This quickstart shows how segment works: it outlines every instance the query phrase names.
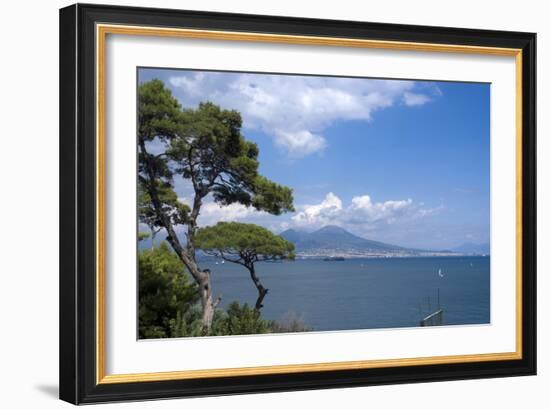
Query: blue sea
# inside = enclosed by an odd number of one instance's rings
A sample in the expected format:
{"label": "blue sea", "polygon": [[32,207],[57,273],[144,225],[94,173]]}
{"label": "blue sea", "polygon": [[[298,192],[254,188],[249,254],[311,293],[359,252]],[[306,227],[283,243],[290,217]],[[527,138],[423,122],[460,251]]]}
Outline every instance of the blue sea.
{"label": "blue sea", "polygon": [[[490,323],[490,257],[415,257],[411,258],[350,259],[342,261],[324,261],[320,259],[304,259],[274,263],[265,262],[256,264],[257,273],[263,285],[270,290],[263,302],[262,314],[264,318],[286,322],[296,318],[302,320],[306,326],[315,331],[408,327],[418,326],[421,319],[441,308],[443,312],[443,325],[477,324]],[[222,308],[234,300],[254,306],[257,293],[248,273],[244,267],[226,262],[222,264],[211,260],[200,262],[202,268],[211,268],[214,297],[222,296]]]}

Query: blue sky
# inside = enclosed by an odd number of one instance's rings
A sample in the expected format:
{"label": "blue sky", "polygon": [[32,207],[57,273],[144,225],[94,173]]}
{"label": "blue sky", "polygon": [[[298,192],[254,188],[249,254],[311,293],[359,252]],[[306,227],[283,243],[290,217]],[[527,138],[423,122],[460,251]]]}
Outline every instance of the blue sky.
{"label": "blue sky", "polygon": [[[199,224],[206,225],[222,220],[257,223],[278,232],[288,228],[311,230],[327,225],[338,225],[362,237],[417,248],[444,249],[454,247],[466,242],[481,243],[490,241],[490,84],[322,77],[151,69],[139,69],[139,82],[157,78],[163,80],[184,107],[195,107],[199,102],[209,100],[227,109],[237,109],[243,116],[243,135],[260,146],[260,172],[273,180],[293,188],[296,212],[276,217],[237,205],[223,208],[209,201],[202,208]],[[175,191],[183,202],[189,201],[192,193],[187,182],[178,180]]]}

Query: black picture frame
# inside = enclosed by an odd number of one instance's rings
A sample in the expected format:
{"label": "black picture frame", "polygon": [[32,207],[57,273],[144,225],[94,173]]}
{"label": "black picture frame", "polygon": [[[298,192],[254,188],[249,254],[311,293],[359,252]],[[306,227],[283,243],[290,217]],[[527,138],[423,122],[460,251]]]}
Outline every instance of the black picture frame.
{"label": "black picture frame", "polygon": [[[220,13],[78,4],[60,9],[60,341],[60,399],[76,404],[117,401],[298,390],[511,376],[536,375],[536,70],[536,34],[530,33],[449,28]],[[510,48],[522,49],[522,187],[522,324],[522,359],[512,360],[409,366],[296,373],[106,384],[97,383],[96,328],[96,140],[96,76],[94,63],[96,54],[96,23],[106,23],[163,27],[182,27],[198,29],[308,36]]]}

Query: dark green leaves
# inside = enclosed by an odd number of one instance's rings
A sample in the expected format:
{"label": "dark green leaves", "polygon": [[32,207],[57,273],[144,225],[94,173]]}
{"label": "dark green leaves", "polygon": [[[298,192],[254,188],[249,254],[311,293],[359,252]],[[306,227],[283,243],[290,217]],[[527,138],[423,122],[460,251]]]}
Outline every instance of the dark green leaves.
{"label": "dark green leaves", "polygon": [[222,316],[216,324],[218,330],[223,334],[239,335],[254,334],[262,334],[275,332],[273,328],[277,325],[274,321],[264,320],[259,311],[247,305],[248,304],[241,305],[237,302],[233,302],[228,306],[227,313]]}
{"label": "dark green leaves", "polygon": [[[174,225],[185,224],[188,220],[190,209],[187,205],[179,201],[177,196],[170,185],[160,180],[155,180],[153,185],[160,203],[161,213]],[[144,178],[140,178],[138,193],[138,206],[139,218],[142,223],[146,224],[151,228],[156,228],[163,227],[163,222],[160,218],[149,193],[150,190],[147,185],[151,182]]]}
{"label": "dark green leaves", "polygon": [[[216,248],[234,252],[238,259],[246,262],[259,293],[256,309],[261,308],[261,302],[267,292],[255,274],[253,263],[257,261],[293,258],[293,246],[281,238],[258,226],[242,225],[230,232],[221,224],[216,226],[222,230],[217,237],[209,236],[208,230],[196,241],[197,221],[204,200],[209,194],[218,204],[227,205],[238,203],[276,215],[293,210],[292,190],[267,179],[258,173],[258,147],[241,135],[242,119],[239,112],[232,110],[225,110],[210,102],[201,103],[196,109],[182,109],[177,101],[159,79],[139,85],[138,141],[139,155],[138,175],[139,183],[139,220],[150,227],[153,238],[159,230],[164,229],[168,235],[167,239],[197,283],[211,290],[209,275],[201,271],[195,263],[195,250],[198,244],[213,251]],[[179,312],[170,320],[172,330],[179,334],[195,333],[192,314]],[[189,182],[193,190],[191,199],[192,209],[180,202],[174,189],[175,179],[180,177]],[[213,311],[212,292],[201,292],[203,311],[201,330],[206,325],[209,332]],[[187,242],[185,248],[180,243],[175,230],[175,225],[187,225]],[[225,242],[211,242],[225,237]]]}
{"label": "dark green leaves", "polygon": [[184,314],[198,299],[197,286],[189,282],[188,277],[184,273],[182,263],[164,242],[158,247],[141,251],[139,257],[139,338],[147,338],[170,337],[174,336],[171,331],[171,322],[177,318],[179,314]]}
{"label": "dark green leaves", "polygon": [[275,215],[279,215],[287,211],[294,211],[292,189],[275,183],[259,175],[255,178],[254,189],[255,195],[251,204],[258,210],[262,210]]}
{"label": "dark green leaves", "polygon": [[[157,187],[151,182],[151,178],[164,181],[166,190],[173,177],[179,176],[190,181],[197,196],[202,198],[211,193],[214,200],[222,205],[238,203],[277,215],[287,211],[293,211],[293,204],[292,190],[269,180],[258,173],[259,164],[258,159],[259,151],[257,145],[245,139],[241,132],[242,120],[240,113],[233,110],[225,110],[210,102],[201,103],[196,109],[182,109],[171,93],[159,79],[139,85],[139,96],[140,176],[148,175],[148,180],[144,180],[143,192]],[[155,155],[147,152],[147,143],[156,140],[165,144],[165,152]]]}
{"label": "dark green leaves", "polygon": [[171,138],[178,133],[178,129],[181,124],[181,108],[177,100],[172,95],[170,90],[166,88],[161,80],[157,79],[141,84],[138,89],[138,133],[141,140],[149,141],[157,137],[164,139]]}
{"label": "dark green leaves", "polygon": [[218,255],[224,255],[232,257],[235,259],[241,258],[244,262],[248,258],[252,261],[257,261],[283,259],[290,259],[294,258],[294,245],[283,238],[270,232],[270,231],[258,225],[232,222],[220,222],[214,226],[202,228],[197,232],[195,239],[195,243],[197,247],[207,252]]}

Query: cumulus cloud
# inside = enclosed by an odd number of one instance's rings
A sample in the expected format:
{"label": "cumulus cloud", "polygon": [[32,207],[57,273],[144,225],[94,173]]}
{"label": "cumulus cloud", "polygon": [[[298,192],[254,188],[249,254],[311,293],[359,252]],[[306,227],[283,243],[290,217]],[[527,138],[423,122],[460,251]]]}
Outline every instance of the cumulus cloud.
{"label": "cumulus cloud", "polygon": [[[376,202],[369,195],[355,196],[346,207],[343,202],[335,193],[329,192],[324,199],[317,203],[296,206],[298,212],[285,216],[274,216],[262,211],[236,203],[226,206],[222,206],[212,201],[207,202],[202,205],[198,221],[199,225],[204,226],[213,225],[221,221],[237,221],[245,223],[256,223],[275,231],[281,231],[288,228],[317,228],[327,225],[337,225],[349,228],[360,228],[368,230],[379,227],[426,217],[439,213],[444,207],[430,208],[424,207],[422,203],[416,205],[412,199],[392,200]],[[186,198],[178,198],[181,202],[191,205],[191,201]]]}
{"label": "cumulus cloud", "polygon": [[396,200],[391,200],[380,202],[373,201],[369,195],[365,195],[353,197],[349,206],[344,206],[341,199],[330,191],[320,203],[301,206],[298,212],[291,218],[293,226],[306,228],[308,227],[315,228],[330,224],[351,227],[361,226],[366,227],[373,227],[382,224],[391,224],[402,221],[406,221],[421,217],[425,217],[435,213],[436,209],[428,209],[414,204],[412,199]]}
{"label": "cumulus cloud", "polygon": [[271,136],[276,144],[293,157],[299,157],[323,151],[327,145],[323,131],[338,120],[352,120],[371,121],[373,112],[402,102],[406,105],[420,105],[430,101],[430,97],[424,94],[429,90],[417,90],[416,82],[391,80],[273,75],[205,72],[184,72],[170,77],[169,82],[184,106],[195,106],[202,101],[209,100],[226,108],[238,110],[243,116],[245,127],[259,130]]}
{"label": "cumulus cloud", "polygon": [[308,205],[302,206],[302,210],[292,217],[294,223],[299,226],[308,226],[318,224],[326,224],[335,221],[336,218],[341,215],[343,209],[341,200],[331,192],[329,192],[321,203],[313,205]]}
{"label": "cumulus cloud", "polygon": [[412,199],[400,200],[391,200],[383,202],[373,202],[368,195],[353,197],[348,210],[350,222],[357,223],[366,222],[371,223],[380,221],[384,221],[388,223],[393,223],[400,217],[407,214],[407,212],[412,208]]}
{"label": "cumulus cloud", "polygon": [[[245,223],[249,223],[260,222],[264,219],[274,217],[263,211],[258,211],[252,207],[248,207],[238,203],[234,203],[222,206],[219,204],[212,201],[202,204],[198,220],[198,224],[201,226],[207,226],[215,224],[222,221],[228,222],[235,221],[239,221]],[[185,197],[181,197],[177,200],[190,206],[192,205],[191,200]]]}
{"label": "cumulus cloud", "polygon": [[303,156],[323,150],[327,144],[325,139],[322,135],[314,134],[307,130],[302,130],[293,132],[291,131],[278,130],[274,132],[275,139],[275,143],[279,146],[286,149],[294,157],[299,156]]}
{"label": "cumulus cloud", "polygon": [[427,95],[410,92],[405,92],[403,95],[403,102],[408,106],[416,106],[423,105],[431,100],[431,98]]}
{"label": "cumulus cloud", "polygon": [[[276,216],[236,203],[226,206],[221,206],[211,200],[204,203],[201,208],[198,223],[201,227],[214,225],[220,221],[250,223],[260,225],[274,232],[279,233],[290,228],[309,230],[315,230],[328,225],[337,225],[363,237],[373,237],[380,240],[403,245],[418,239],[413,233],[427,224],[429,220],[423,220],[437,214],[444,209],[443,205],[435,208],[430,208],[421,203],[416,203],[410,198],[398,200],[376,201],[369,195],[361,195],[353,197],[347,204],[333,192],[329,192],[322,200],[308,204],[296,205],[297,212]],[[187,196],[178,198],[181,202],[191,205],[191,200]],[[185,232],[186,226],[180,225],[175,229],[180,233]]]}
{"label": "cumulus cloud", "polygon": [[238,203],[234,203],[226,206],[222,206],[213,202],[203,204],[199,218],[201,224],[208,225],[213,224],[219,221],[232,221],[241,220],[251,216],[256,212],[253,208],[247,207]]}
{"label": "cumulus cloud", "polygon": [[424,217],[438,214],[445,208],[444,204],[434,208],[422,208],[418,209],[417,216],[420,217]]}

